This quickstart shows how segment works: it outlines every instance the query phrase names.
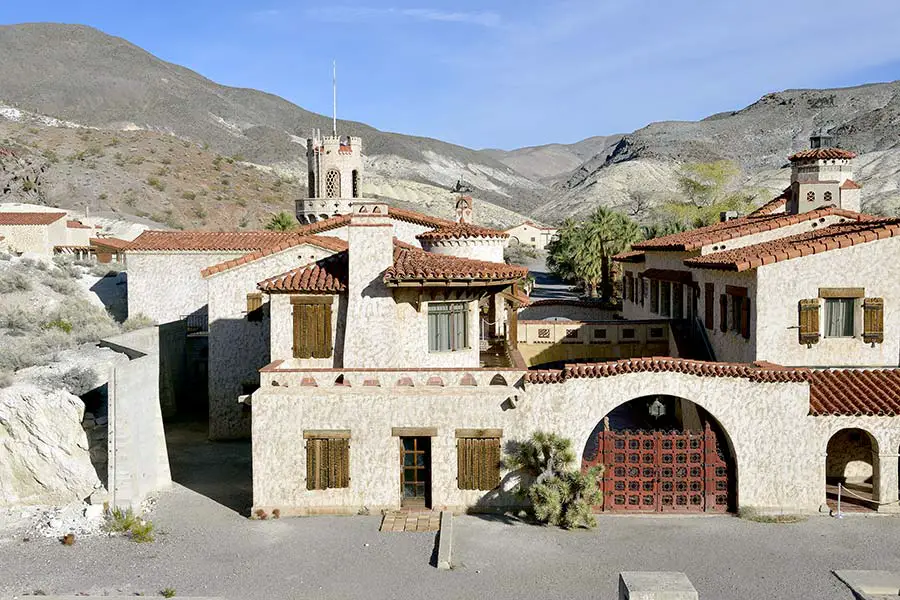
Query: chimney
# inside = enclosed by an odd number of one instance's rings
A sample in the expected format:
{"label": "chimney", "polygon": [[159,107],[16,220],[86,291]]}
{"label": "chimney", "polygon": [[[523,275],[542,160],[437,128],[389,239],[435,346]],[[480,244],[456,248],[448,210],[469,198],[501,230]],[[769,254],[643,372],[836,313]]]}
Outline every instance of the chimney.
{"label": "chimney", "polygon": [[385,341],[396,337],[395,304],[392,292],[383,282],[384,273],[393,263],[393,221],[389,216],[387,202],[352,202],[348,232],[348,280],[346,328],[343,367],[348,368],[370,368],[387,366],[388,357],[384,347]]}
{"label": "chimney", "polygon": [[455,208],[456,216],[456,221],[459,223],[472,224],[474,215],[473,216],[474,207],[472,197],[465,195],[460,195],[457,200]]}
{"label": "chimney", "polygon": [[831,147],[832,136],[826,133],[818,132],[810,137],[810,149],[826,148]]}
{"label": "chimney", "polygon": [[726,222],[735,219],[737,219],[739,215],[737,211],[726,211],[720,213],[720,222]]}

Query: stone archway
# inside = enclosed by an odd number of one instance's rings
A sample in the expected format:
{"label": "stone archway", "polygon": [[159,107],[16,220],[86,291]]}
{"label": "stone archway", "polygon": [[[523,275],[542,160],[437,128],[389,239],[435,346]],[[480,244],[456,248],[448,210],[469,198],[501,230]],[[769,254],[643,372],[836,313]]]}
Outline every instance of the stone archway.
{"label": "stone archway", "polygon": [[601,483],[604,499],[601,509],[605,511],[648,512],[723,512],[736,510],[737,470],[733,445],[718,420],[698,404],[680,397],[661,395],[651,395],[633,399],[613,408],[596,426],[586,442],[583,454],[583,470],[601,464],[605,467]]}
{"label": "stone archway", "polygon": [[839,490],[841,496],[842,510],[877,510],[876,499],[880,497],[879,482],[879,452],[877,439],[869,432],[860,428],[843,428],[832,434],[827,443],[825,465],[825,484],[827,505],[836,510]]}

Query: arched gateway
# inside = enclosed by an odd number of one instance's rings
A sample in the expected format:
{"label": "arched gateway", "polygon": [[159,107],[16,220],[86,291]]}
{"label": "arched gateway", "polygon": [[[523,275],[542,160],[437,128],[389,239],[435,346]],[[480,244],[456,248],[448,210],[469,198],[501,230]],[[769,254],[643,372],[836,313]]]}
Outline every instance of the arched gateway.
{"label": "arched gateway", "polygon": [[592,432],[584,449],[582,468],[586,470],[599,465],[604,468],[600,483],[603,494],[602,504],[596,508],[603,511],[619,512],[726,512],[735,508],[736,472],[734,454],[727,437],[718,422],[703,408],[685,399],[671,396],[653,395],[634,399],[619,406],[606,415]]}

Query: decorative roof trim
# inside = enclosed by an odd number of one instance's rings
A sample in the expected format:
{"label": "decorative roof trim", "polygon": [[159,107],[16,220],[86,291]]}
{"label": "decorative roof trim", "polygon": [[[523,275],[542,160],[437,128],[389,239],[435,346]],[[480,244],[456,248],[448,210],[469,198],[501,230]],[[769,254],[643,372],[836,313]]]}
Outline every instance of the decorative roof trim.
{"label": "decorative roof trim", "polygon": [[257,250],[238,258],[225,261],[201,270],[201,277],[206,278],[251,263],[274,254],[304,245],[311,245],[334,252],[346,250],[348,243],[338,237],[307,235],[284,240],[261,250]]}
{"label": "decorative roof trim", "polygon": [[797,152],[789,157],[789,161],[793,162],[807,160],[826,160],[837,159],[850,160],[856,158],[856,153],[838,148],[814,148]]}

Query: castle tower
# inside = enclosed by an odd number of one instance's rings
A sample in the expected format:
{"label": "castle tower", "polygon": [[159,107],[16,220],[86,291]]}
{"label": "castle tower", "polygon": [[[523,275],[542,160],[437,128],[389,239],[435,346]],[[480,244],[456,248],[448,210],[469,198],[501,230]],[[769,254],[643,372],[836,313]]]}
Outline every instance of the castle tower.
{"label": "castle tower", "polygon": [[853,161],[855,153],[832,146],[830,134],[815,134],[810,139],[810,149],[797,152],[789,158],[792,166],[791,179],[791,194],[786,206],[786,212],[792,214],[802,213],[829,205],[858,212],[861,208],[860,187],[853,179]]}
{"label": "castle tower", "polygon": [[361,179],[363,170],[362,141],[360,137],[329,135],[323,136],[317,131],[307,141],[308,185],[308,198],[296,200],[296,215],[299,223],[310,223],[339,215],[350,214],[352,201],[361,197]]}

